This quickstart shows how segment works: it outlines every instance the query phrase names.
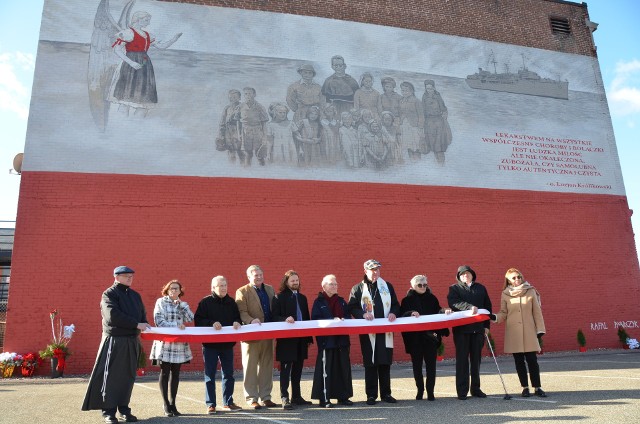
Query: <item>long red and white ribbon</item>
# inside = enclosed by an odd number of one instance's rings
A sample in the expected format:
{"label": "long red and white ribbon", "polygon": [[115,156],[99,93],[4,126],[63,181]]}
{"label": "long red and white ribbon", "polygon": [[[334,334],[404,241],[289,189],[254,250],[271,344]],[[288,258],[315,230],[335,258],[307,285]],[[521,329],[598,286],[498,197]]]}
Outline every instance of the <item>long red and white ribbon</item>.
{"label": "long red and white ribbon", "polygon": [[236,330],[229,326],[216,331],[213,327],[188,327],[183,330],[172,327],[153,327],[141,333],[141,338],[147,340],[159,340],[167,342],[187,342],[210,343],[246,341],[297,337],[364,334],[429,330],[435,330],[485,321],[489,319],[488,310],[480,309],[476,315],[472,315],[470,311],[455,312],[448,315],[444,314],[425,315],[418,317],[411,317],[399,318],[392,322],[385,318],[379,318],[369,321],[362,319],[298,321],[292,324],[284,322],[277,322],[243,325],[240,329]]}

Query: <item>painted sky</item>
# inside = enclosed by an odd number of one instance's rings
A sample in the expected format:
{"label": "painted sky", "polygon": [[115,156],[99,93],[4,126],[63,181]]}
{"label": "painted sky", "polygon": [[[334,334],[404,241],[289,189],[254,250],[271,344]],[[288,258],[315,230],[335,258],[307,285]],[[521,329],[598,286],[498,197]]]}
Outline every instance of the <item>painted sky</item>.
{"label": "painted sky", "polygon": [[[588,7],[591,20],[600,25],[594,35],[600,65],[609,104],[625,186],[630,208],[637,211],[632,218],[636,235],[640,230],[640,167],[636,165],[640,160],[640,51],[637,41],[640,37],[640,29],[635,21],[640,14],[640,3],[635,0],[589,0]],[[24,146],[36,52],[42,14],[43,0],[24,0],[20,2],[0,2],[0,126],[3,130],[0,142],[0,160],[6,170],[0,173],[0,227],[12,226],[16,216],[20,177],[9,173],[14,155],[25,150]],[[640,243],[640,238],[636,237],[636,245]]]}

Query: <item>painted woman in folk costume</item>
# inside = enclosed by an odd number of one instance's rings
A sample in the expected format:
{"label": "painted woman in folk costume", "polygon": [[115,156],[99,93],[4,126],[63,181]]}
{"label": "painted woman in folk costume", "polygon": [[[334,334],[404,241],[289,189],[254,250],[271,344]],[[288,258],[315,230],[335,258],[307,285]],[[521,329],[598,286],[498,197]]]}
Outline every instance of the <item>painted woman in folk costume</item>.
{"label": "painted woman in folk costume", "polygon": [[144,30],[150,23],[151,15],[143,11],[138,11],[133,14],[129,28],[123,30],[117,34],[117,38],[113,46],[115,54],[123,60],[114,75],[110,93],[109,101],[125,106],[134,109],[134,113],[141,113],[145,115],[158,101],[154,71],[152,63],[147,53],[151,46],[162,49],[166,49],[174,43],[183,34],[179,33],[166,42],[160,42],[148,32]]}

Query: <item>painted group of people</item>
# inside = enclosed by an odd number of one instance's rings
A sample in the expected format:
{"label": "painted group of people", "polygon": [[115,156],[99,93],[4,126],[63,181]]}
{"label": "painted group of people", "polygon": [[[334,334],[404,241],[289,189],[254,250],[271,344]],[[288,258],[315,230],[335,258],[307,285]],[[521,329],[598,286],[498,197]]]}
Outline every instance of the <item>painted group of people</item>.
{"label": "painted group of people", "polygon": [[[442,307],[428,285],[426,275],[417,275],[410,280],[411,288],[400,302],[392,284],[381,277],[381,263],[371,258],[363,264],[364,274],[361,281],[352,287],[348,301],[339,295],[337,277],[330,274],[322,279],[321,288],[310,309],[306,296],[302,294],[300,276],[292,269],[284,274],[277,294],[272,286],[265,283],[263,270],[257,264],[247,268],[248,283],[237,289],[235,299],[229,296],[227,278],[218,275],[211,280],[211,294],[201,299],[194,314],[182,298],[185,289],[177,279],[164,285],[154,308],[155,326],[184,329],[187,323],[220,331],[224,326],[238,330],[242,325],[270,322],[293,323],[306,320],[385,319],[392,323],[398,317],[410,317],[470,310],[474,316],[480,308],[489,311],[489,320],[453,327],[453,337],[456,350],[456,389],[458,399],[465,400],[469,395],[480,398],[487,397],[480,387],[480,368],[481,352],[491,323],[506,323],[505,352],[513,354],[524,398],[532,395],[528,382],[530,377],[534,395],[544,397],[536,354],[540,349],[539,339],[545,332],[539,293],[514,267],[507,270],[498,313],[494,314],[486,288],[476,281],[476,272],[468,266],[459,266],[455,284],[450,286],[447,298],[448,307]],[[105,422],[117,422],[116,411],[126,423],[137,421],[129,406],[140,350],[139,333],[149,328],[141,298],[131,287],[134,271],[125,265],[114,269],[114,284],[103,293],[101,303],[103,336],[82,409],[101,409]],[[294,337],[275,340],[275,358],[280,364],[280,406],[272,400],[274,340],[241,341],[244,401],[249,409],[281,407],[285,410],[313,403],[302,396],[300,384],[304,362],[307,358],[312,337]],[[351,406],[353,393],[350,352],[350,337],[346,335],[316,336],[317,354],[310,399],[317,400],[320,407],[330,408],[336,405]],[[202,343],[204,366],[205,400],[208,414],[242,409],[234,400],[233,342]],[[393,332],[373,334],[360,334],[359,339],[365,378],[366,405],[374,405],[379,401],[397,403],[391,392],[391,369],[394,345]],[[443,337],[449,336],[449,329],[402,332],[405,349],[410,356],[417,391],[415,399],[435,400],[436,362],[437,349]],[[188,343],[155,340],[149,358],[160,367],[159,384],[165,416],[180,416],[176,403],[181,365],[194,359]],[[217,406],[215,383],[218,362],[222,373],[222,405]]]}
{"label": "painted group of people", "polygon": [[367,167],[374,169],[383,169],[393,165],[402,164],[408,159],[417,160],[423,155],[433,152],[438,164],[444,164],[446,151],[452,140],[447,108],[433,80],[424,80],[425,91],[420,101],[416,96],[414,85],[408,81],[400,83],[400,94],[396,92],[396,80],[390,76],[381,79],[382,94],[374,88],[374,76],[367,71],[362,74],[359,82],[345,72],[347,66],[342,56],[333,56],[330,63],[335,73],[328,77],[322,86],[314,81],[317,72],[311,64],[303,64],[296,69],[302,79],[289,85],[285,101],[273,102],[266,108],[255,100],[256,90],[252,87],[245,87],[242,94],[237,88],[229,91],[229,104],[224,108],[219,124],[215,148],[226,152],[232,162],[239,158],[241,165],[250,165],[255,155],[261,165],[273,162],[309,166],[344,164],[349,168]]}

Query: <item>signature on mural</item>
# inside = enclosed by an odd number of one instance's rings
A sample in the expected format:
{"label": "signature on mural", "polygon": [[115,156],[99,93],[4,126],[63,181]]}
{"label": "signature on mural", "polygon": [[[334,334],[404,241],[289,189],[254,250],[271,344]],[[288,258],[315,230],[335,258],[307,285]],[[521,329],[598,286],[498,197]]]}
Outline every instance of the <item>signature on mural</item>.
{"label": "signature on mural", "polygon": [[178,33],[168,40],[161,41],[145,30],[151,20],[151,15],[143,10],[132,13],[135,0],[128,2],[123,9],[119,21],[115,21],[111,14],[108,0],[101,0],[96,13],[90,49],[88,68],[88,84],[90,107],[95,124],[104,132],[108,123],[110,104],[118,104],[118,110],[124,114],[144,117],[158,102],[154,69],[150,58],[147,53],[150,47],[165,49],[169,47],[179,39],[182,33]]}
{"label": "signature on mural", "polygon": [[312,64],[302,64],[297,69],[300,79],[291,83],[281,99],[272,99],[267,109],[257,99],[259,95],[254,87],[228,90],[229,104],[223,109],[215,142],[217,151],[225,151],[230,161],[249,167],[256,157],[258,164],[283,163],[305,167],[331,166],[342,163],[349,168],[368,168],[380,170],[409,161],[416,162],[432,151],[438,164],[444,165],[446,151],[452,140],[451,130],[447,121],[448,110],[433,80],[425,80],[422,100],[416,98],[414,85],[406,80],[400,84],[400,95],[396,91],[396,80],[388,76],[381,79],[382,94],[374,88],[374,78],[370,72],[363,72],[358,82],[346,72],[347,66],[343,56],[331,57],[331,67],[335,73],[326,78],[322,86],[314,81],[316,71]]}

